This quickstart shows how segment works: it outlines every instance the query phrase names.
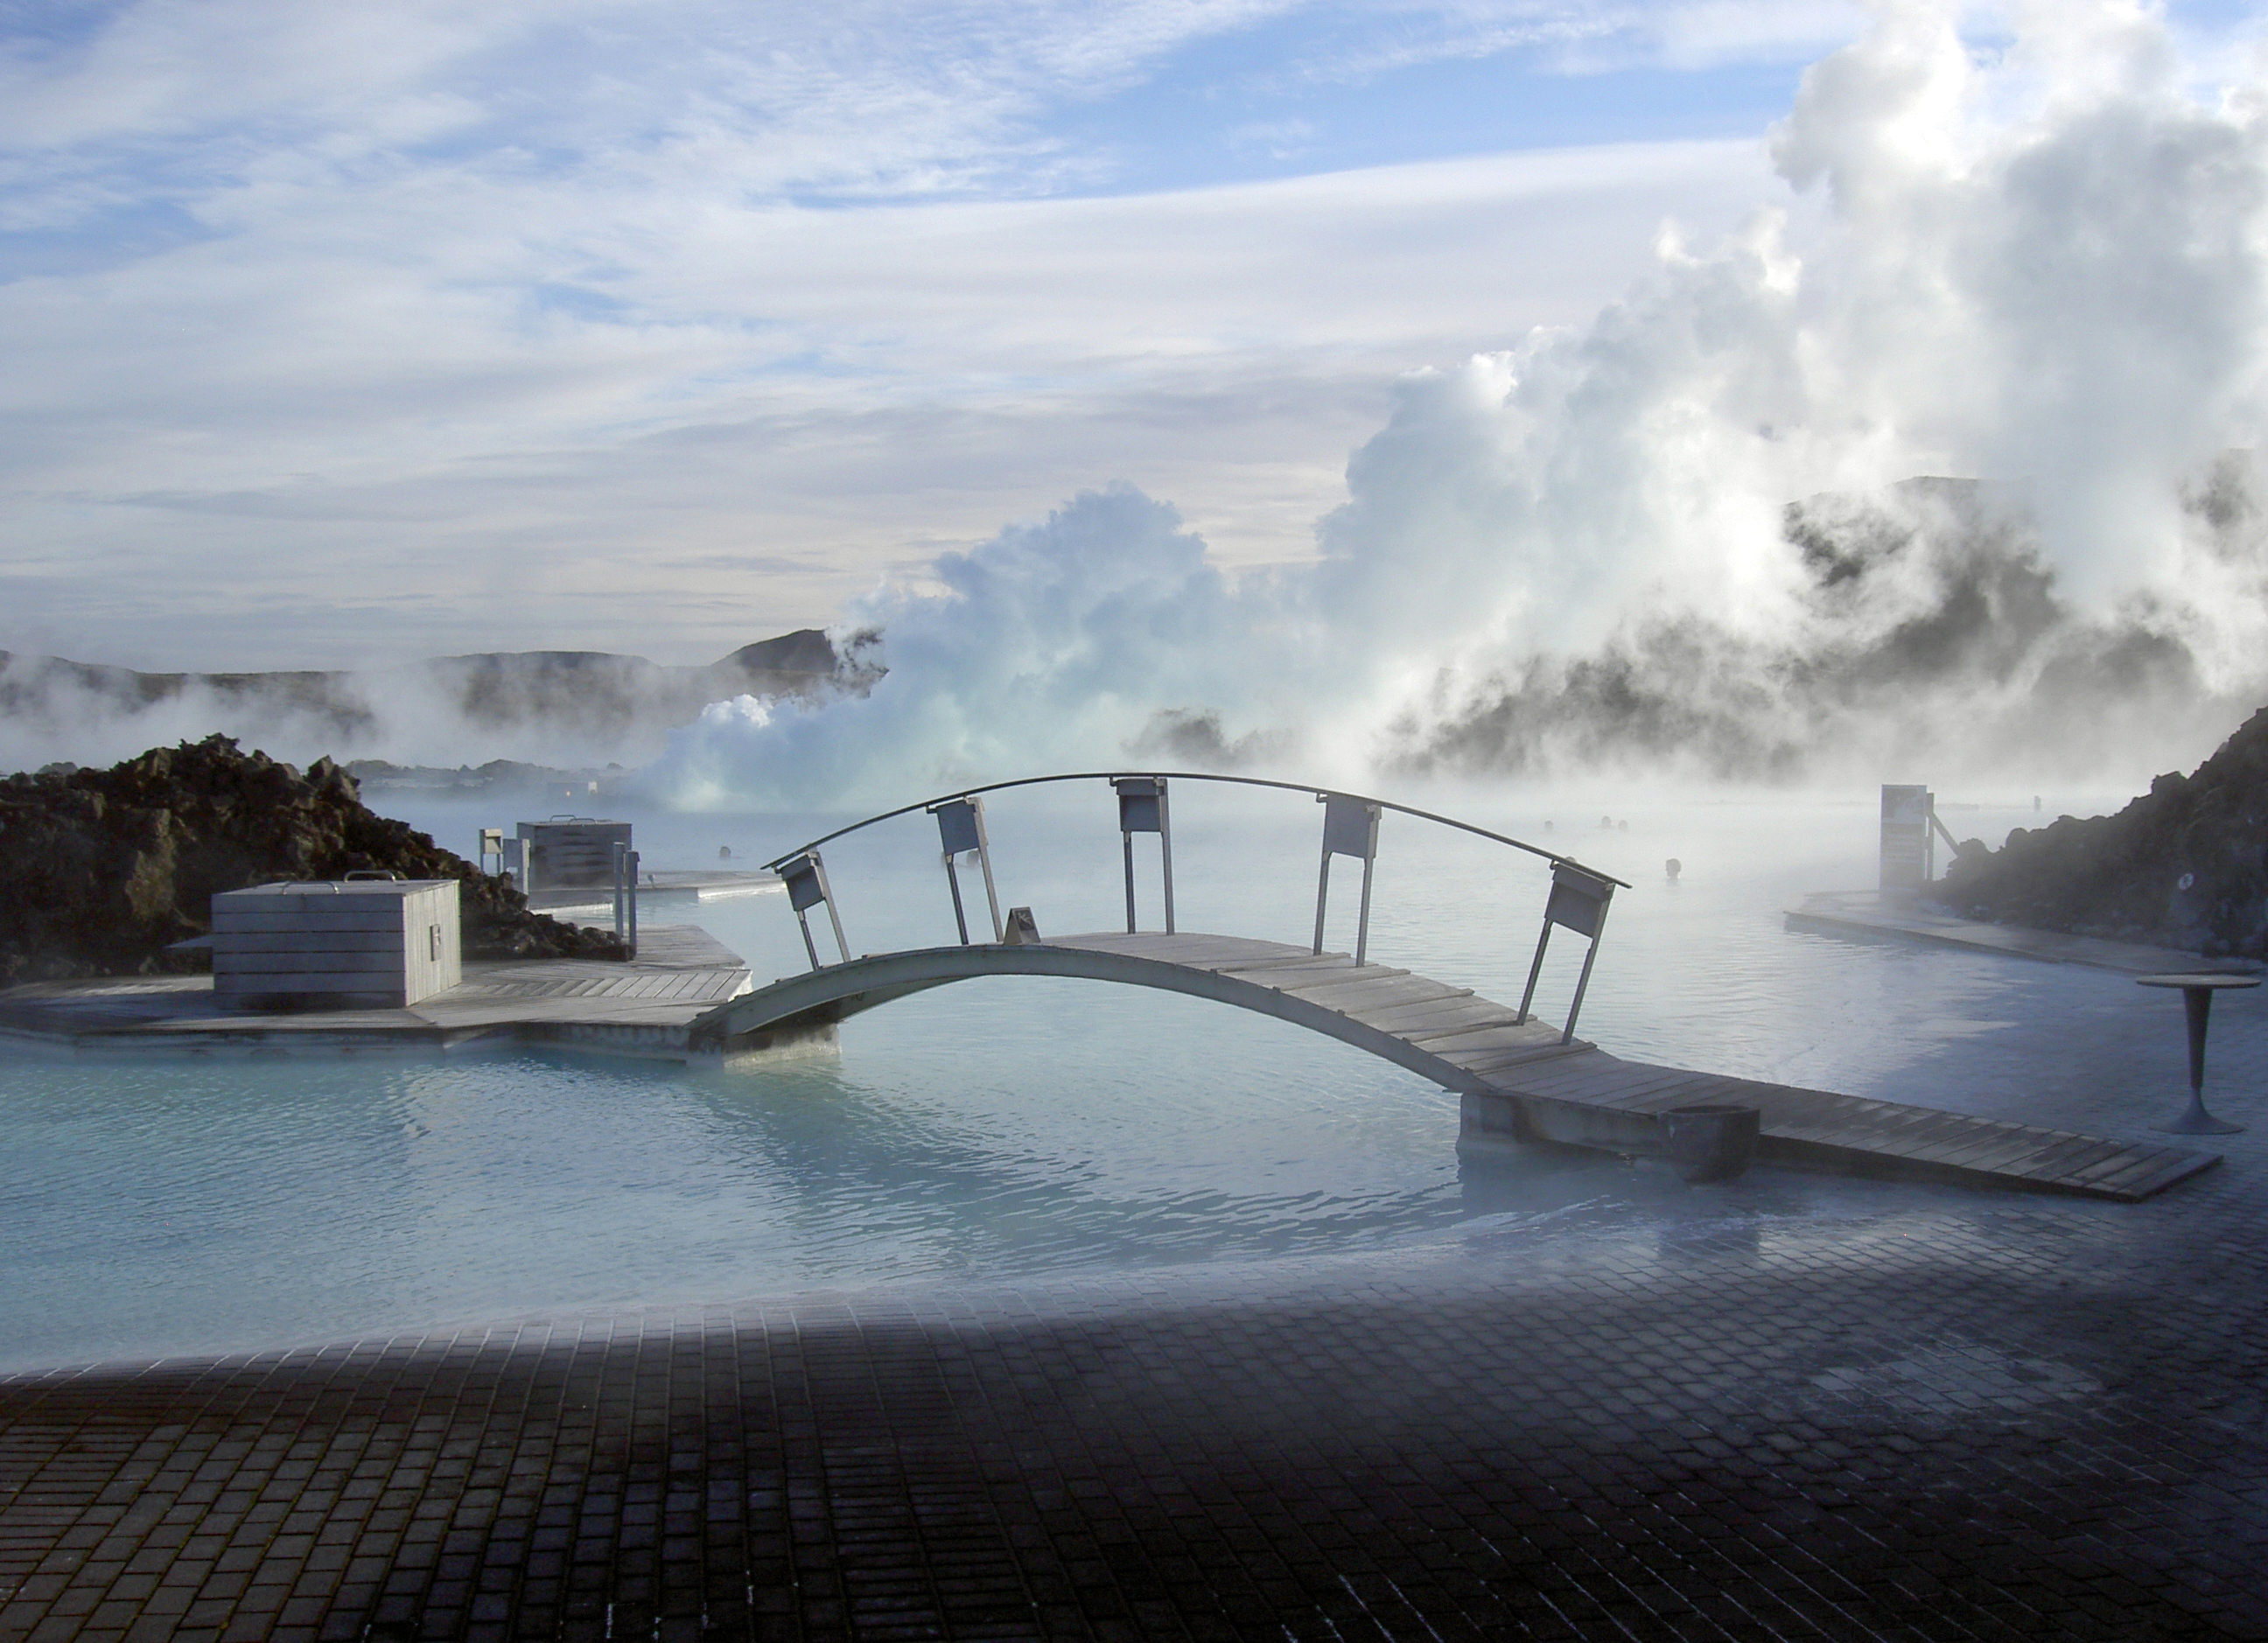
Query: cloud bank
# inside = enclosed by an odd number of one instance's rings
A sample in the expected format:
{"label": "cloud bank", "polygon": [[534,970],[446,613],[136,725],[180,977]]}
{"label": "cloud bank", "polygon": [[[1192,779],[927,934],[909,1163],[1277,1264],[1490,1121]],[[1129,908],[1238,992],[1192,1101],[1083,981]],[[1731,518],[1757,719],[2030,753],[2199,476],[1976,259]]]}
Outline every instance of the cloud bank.
{"label": "cloud bank", "polygon": [[[1889,763],[1925,758],[1932,773],[2036,769],[2124,774],[2199,754],[2267,682],[2268,577],[2255,466],[2268,379],[2268,128],[2257,77],[2206,92],[2153,13],[2101,0],[2018,12],[1997,46],[1965,41],[1950,6],[1891,4],[1864,39],[1815,64],[1771,143],[1778,173],[1826,214],[1800,239],[1776,210],[1703,247],[1665,232],[1647,276],[1594,319],[1402,384],[1390,420],[1349,462],[1346,501],[1320,521],[1314,564],[1227,579],[1165,506],[1128,490],[1094,492],[858,603],[850,619],[881,627],[889,674],[867,698],[805,714],[720,704],[678,737],[653,779],[687,802],[863,802],[925,786],[1114,760],[1146,745],[1285,760],[1336,780],[1384,770],[1528,774],[1601,764],[1742,779],[1889,773]],[[1989,483],[1904,485],[1914,475]]]}
{"label": "cloud bank", "polygon": [[[0,11],[0,480],[11,530],[0,571],[0,647],[156,669],[377,667],[450,651],[587,647],[691,663],[755,634],[823,622],[882,571],[918,564],[1102,479],[1174,497],[1228,564],[1303,558],[1345,449],[1378,424],[1392,372],[1535,323],[1580,320],[1627,280],[1663,213],[1720,228],[1763,180],[1749,86],[1850,28],[1839,8],[1635,0],[863,0],[817,8],[712,0],[370,0],[345,9],[265,0],[27,0]],[[1282,155],[1228,134],[1250,123],[1304,122],[1312,136]],[[1650,78],[1638,103],[1595,73],[1569,81],[1574,56]]]}

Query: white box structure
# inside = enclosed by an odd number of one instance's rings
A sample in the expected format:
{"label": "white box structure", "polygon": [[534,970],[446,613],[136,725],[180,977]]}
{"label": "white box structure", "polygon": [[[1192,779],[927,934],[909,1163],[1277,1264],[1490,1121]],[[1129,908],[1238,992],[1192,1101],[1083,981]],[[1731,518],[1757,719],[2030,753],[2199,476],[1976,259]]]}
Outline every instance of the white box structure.
{"label": "white box structure", "polygon": [[519,822],[516,830],[522,870],[520,888],[526,895],[575,888],[605,888],[614,884],[614,854],[632,846],[632,825],[629,822],[588,818],[556,816],[544,822]]}
{"label": "white box structure", "polygon": [[212,899],[212,957],[217,999],[239,1007],[279,1009],[404,1007],[458,984],[462,977],[458,882],[454,880],[350,880],[342,881],[282,882],[217,895]]}

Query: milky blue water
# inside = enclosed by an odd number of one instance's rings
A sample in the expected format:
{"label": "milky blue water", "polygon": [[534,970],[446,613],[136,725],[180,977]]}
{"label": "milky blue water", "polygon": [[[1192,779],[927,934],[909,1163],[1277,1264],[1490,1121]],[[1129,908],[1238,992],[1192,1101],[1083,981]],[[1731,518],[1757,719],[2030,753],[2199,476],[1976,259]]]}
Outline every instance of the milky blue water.
{"label": "milky blue water", "polygon": [[[937,990],[847,1023],[839,1057],[734,1071],[544,1056],[0,1063],[0,1367],[261,1347],[556,1311],[684,1302],[923,1276],[994,1279],[1068,1269],[1248,1259],[1422,1239],[1474,1218],[1694,1214],[1695,1194],[1658,1168],[1566,1153],[1460,1166],[1455,1099],[1403,1071],[1281,1024],[1191,999],[1080,982],[1000,979]],[[1526,804],[1437,799],[1485,824],[1535,837],[1632,880],[1613,906],[1583,1033],[1634,1057],[1912,1098],[1917,1079],[1960,1097],[1965,1067],[1981,1089],[2012,1028],[2129,1006],[2125,982],[2085,971],[1789,933],[1780,914],[1803,891],[1869,882],[1875,829],[1871,799],[1703,802],[1609,796]],[[1382,835],[1371,945],[1377,959],[1515,1000],[1535,938],[1545,870],[1503,848],[1389,815]],[[1180,927],[1304,941],[1312,925],[1318,809],[1307,798],[1186,790],[1174,796]],[[1004,902],[1032,905],[1043,934],[1123,925],[1118,840],[1107,789],[998,800],[990,816]],[[827,857],[854,951],[951,939],[932,823],[917,815],[830,847]],[[773,855],[832,824],[829,819],[632,814],[647,866],[696,866]],[[766,979],[805,967],[793,922],[777,895],[703,905],[696,917]],[[513,810],[393,804],[458,850]],[[1581,944],[1561,938],[1540,998],[1555,1018],[1567,998]],[[1998,837],[2029,809],[1955,814],[1962,830]],[[1351,939],[1356,876],[1341,867],[1332,941]],[[1145,923],[1156,921],[1154,845],[1139,861]],[[1793,1204],[1837,1188],[1793,1178],[1766,1185]]]}

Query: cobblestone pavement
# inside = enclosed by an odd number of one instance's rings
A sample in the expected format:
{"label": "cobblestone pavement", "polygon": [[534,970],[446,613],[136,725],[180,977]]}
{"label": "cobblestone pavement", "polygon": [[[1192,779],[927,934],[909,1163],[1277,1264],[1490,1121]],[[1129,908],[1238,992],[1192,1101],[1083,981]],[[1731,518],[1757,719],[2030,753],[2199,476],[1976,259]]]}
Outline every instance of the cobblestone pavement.
{"label": "cobblestone pavement", "polygon": [[2244,1182],[2228,1168],[2135,1208],[1862,1184],[1834,1212],[1775,1212],[1770,1181],[1724,1189],[1724,1212],[1664,1227],[1484,1222],[1450,1243],[1324,1259],[991,1288],[893,1288],[660,1315],[565,1320],[258,1357],[22,1375],[0,1382],[0,1631],[11,1639],[831,1636],[1901,1638],[2268,1636],[2268,1477],[2263,1429],[2267,1289]]}

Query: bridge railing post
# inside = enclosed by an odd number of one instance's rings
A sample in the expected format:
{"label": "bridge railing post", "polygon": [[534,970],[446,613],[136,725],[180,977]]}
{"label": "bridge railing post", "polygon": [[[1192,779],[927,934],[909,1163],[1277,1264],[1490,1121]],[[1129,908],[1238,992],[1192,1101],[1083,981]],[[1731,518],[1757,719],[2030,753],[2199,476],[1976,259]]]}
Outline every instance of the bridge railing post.
{"label": "bridge railing post", "polygon": [[613,907],[615,932],[617,939],[627,941],[627,913],[624,871],[624,857],[629,846],[619,840],[612,844]]}
{"label": "bridge railing post", "polygon": [[623,856],[627,897],[627,925],[626,944],[631,956],[635,958],[638,947],[638,888],[641,853],[633,849],[627,849]]}
{"label": "bridge railing post", "polygon": [[957,854],[974,854],[982,868],[991,921],[993,939],[997,944],[1005,938],[990,862],[982,799],[975,795],[939,802],[927,808],[938,820],[945,871],[947,877],[961,945],[970,945],[962,898],[954,866]]}
{"label": "bridge railing post", "polygon": [[1358,966],[1366,962],[1367,931],[1381,808],[1377,804],[1344,795],[1325,792],[1314,796],[1325,807],[1313,952],[1320,956],[1323,949],[1329,869],[1333,854],[1354,856],[1362,861],[1363,872],[1354,961]]}
{"label": "bridge railing post", "polygon": [[1553,866],[1552,888],[1527,984],[1515,1020],[1519,1024],[1528,1020],[1553,925],[1557,924],[1590,939],[1561,1040],[1563,1044],[1572,1042],[1575,1026],[1592,972],[1601,935],[1615,888],[1614,882],[1560,862]]}
{"label": "bridge railing post", "polygon": [[809,850],[781,864],[777,869],[788,893],[791,906],[797,917],[814,970],[822,968],[806,917],[809,908],[825,903],[836,944],[843,963],[850,961],[847,943],[818,851]]}
{"label": "bridge railing post", "polygon": [[1128,933],[1138,931],[1132,836],[1138,832],[1155,832],[1160,839],[1163,905],[1166,932],[1174,933],[1175,930],[1167,777],[1156,776],[1125,776],[1108,778],[1117,796],[1124,868]]}

